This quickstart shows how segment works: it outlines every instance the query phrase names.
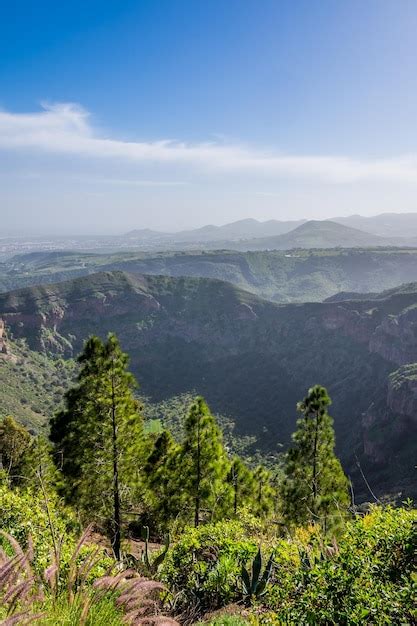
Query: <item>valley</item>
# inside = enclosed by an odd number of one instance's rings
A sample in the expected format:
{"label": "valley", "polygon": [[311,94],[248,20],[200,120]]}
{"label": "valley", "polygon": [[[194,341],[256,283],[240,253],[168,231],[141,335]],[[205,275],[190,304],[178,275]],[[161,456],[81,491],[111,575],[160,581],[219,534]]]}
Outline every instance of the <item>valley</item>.
{"label": "valley", "polygon": [[413,382],[417,332],[417,284],[411,284],[382,293],[331,302],[282,305],[268,301],[221,281],[203,278],[179,278],[113,272],[98,273],[67,281],[14,291],[0,295],[0,313],[13,340],[26,341],[30,350],[54,357],[72,358],[81,349],[86,336],[116,332],[131,361],[131,367],[140,384],[142,393],[157,403],[190,391],[204,395],[212,409],[235,422],[237,434],[257,437],[257,445],[266,452],[288,446],[296,418],[295,405],[307,387],[319,381],[328,388],[333,401],[332,411],[335,421],[338,452],[360,496],[367,497],[356,465],[356,457],[379,494],[401,492],[414,493],[414,434],[417,430]]}

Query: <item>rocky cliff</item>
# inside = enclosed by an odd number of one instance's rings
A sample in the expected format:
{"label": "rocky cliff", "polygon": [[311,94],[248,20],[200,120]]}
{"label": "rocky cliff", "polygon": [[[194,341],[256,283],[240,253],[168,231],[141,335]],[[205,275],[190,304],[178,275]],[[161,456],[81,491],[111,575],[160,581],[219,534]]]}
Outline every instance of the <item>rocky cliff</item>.
{"label": "rocky cliff", "polygon": [[116,332],[130,355],[132,368],[142,386],[142,391],[157,401],[192,389],[206,396],[213,409],[235,420],[239,432],[257,435],[260,446],[266,449],[288,443],[295,424],[295,405],[311,384],[320,383],[328,387],[332,398],[339,453],[351,475],[360,483],[355,458],[360,458],[371,480],[377,481],[380,492],[396,490],[399,484],[411,484],[415,461],[411,462],[411,452],[401,456],[405,436],[407,447],[415,449],[415,426],[416,386],[406,364],[417,362],[417,286],[413,285],[361,300],[337,300],[333,302],[277,305],[217,280],[130,275],[120,272],[104,272],[61,283],[0,294],[0,313],[14,337],[25,338],[32,349],[68,356],[78,353],[87,335]]}

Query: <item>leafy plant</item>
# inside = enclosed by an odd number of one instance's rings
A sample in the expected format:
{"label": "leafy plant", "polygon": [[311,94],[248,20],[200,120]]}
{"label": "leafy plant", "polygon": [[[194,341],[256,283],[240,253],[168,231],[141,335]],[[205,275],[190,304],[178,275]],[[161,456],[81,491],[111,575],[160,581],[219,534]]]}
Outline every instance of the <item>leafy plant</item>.
{"label": "leafy plant", "polygon": [[236,583],[240,574],[241,565],[254,557],[257,549],[255,540],[250,535],[260,532],[258,528],[251,530],[250,521],[246,527],[242,522],[234,520],[202,525],[197,528],[188,528],[170,550],[161,568],[160,577],[166,584],[175,598],[175,611],[183,614],[182,619],[198,621],[205,612],[219,609],[240,598]]}
{"label": "leafy plant", "polygon": [[145,546],[142,555],[142,562],[146,569],[147,573],[151,575],[155,575],[160,567],[164,561],[169,549],[170,545],[170,534],[168,533],[165,537],[164,547],[162,551],[154,557],[151,557],[149,550],[149,526],[144,526],[145,534]]}
{"label": "leafy plant", "polygon": [[161,551],[157,552],[155,556],[152,555],[149,546],[150,531],[148,526],[143,526],[144,535],[143,539],[145,544],[138,559],[134,554],[127,553],[124,558],[124,562],[129,566],[135,568],[137,571],[146,576],[155,576],[166,558],[170,545],[170,534],[165,535],[164,546]]}
{"label": "leafy plant", "polygon": [[262,573],[262,553],[260,547],[252,563],[251,574],[243,564],[242,566],[241,575],[243,591],[243,597],[246,604],[250,605],[253,599],[259,600],[266,593],[268,584],[270,580],[274,564],[274,554],[272,551],[265,568]]}

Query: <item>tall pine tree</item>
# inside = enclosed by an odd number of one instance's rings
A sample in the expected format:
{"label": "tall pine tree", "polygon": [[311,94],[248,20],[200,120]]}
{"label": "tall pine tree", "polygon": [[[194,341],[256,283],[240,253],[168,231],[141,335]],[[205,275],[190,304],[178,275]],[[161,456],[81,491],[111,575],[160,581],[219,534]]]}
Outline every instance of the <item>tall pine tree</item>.
{"label": "tall pine tree", "polygon": [[78,359],[81,367],[77,383],[66,395],[66,408],[52,421],[51,438],[55,445],[56,454],[65,477],[67,498],[88,512],[89,516],[109,527],[115,558],[120,559],[122,511],[130,505],[139,481],[140,460],[143,454],[142,438],[143,434],[143,423],[133,392],[136,385],[134,378],[128,371],[128,357],[122,351],[115,335],[110,334],[104,344],[98,337],[92,337],[86,342],[83,352]]}
{"label": "tall pine tree", "polygon": [[180,518],[187,500],[183,485],[183,479],[181,467],[181,446],[175,442],[169,431],[165,430],[157,436],[152,449],[144,467],[147,483],[147,513],[155,528],[160,531],[165,531],[169,529],[172,522]]}
{"label": "tall pine tree", "polygon": [[184,491],[187,495],[190,507],[193,511],[194,525],[199,526],[203,510],[208,518],[212,519],[224,509],[226,501],[230,499],[230,485],[227,481],[227,475],[230,467],[223,445],[221,432],[216,422],[203,398],[197,397],[195,402],[191,407],[185,422],[185,435],[180,460]]}
{"label": "tall pine tree", "polygon": [[334,452],[335,440],[332,418],[328,415],[328,406],[332,403],[325,388],[317,385],[309,389],[307,396],[297,407],[302,416],[297,423],[297,429],[293,436],[294,446],[287,452],[284,470],[284,479],[282,487],[282,504],[284,518],[288,524],[321,523],[326,530],[334,525],[345,514],[349,504],[348,481]]}

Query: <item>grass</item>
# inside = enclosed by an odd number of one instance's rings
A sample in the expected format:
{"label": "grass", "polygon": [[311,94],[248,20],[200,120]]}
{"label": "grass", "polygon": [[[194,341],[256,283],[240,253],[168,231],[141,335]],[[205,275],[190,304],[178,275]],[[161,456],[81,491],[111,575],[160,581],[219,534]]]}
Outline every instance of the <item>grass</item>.
{"label": "grass", "polygon": [[74,602],[70,603],[66,595],[63,595],[57,598],[51,598],[39,607],[39,612],[45,614],[45,617],[35,622],[41,626],[80,626],[81,623],[85,626],[121,626],[125,624],[123,620],[123,613],[115,604],[114,598],[110,596],[105,597],[91,605],[89,612],[84,621],[82,619],[83,609],[85,605],[82,599],[79,599]]}

